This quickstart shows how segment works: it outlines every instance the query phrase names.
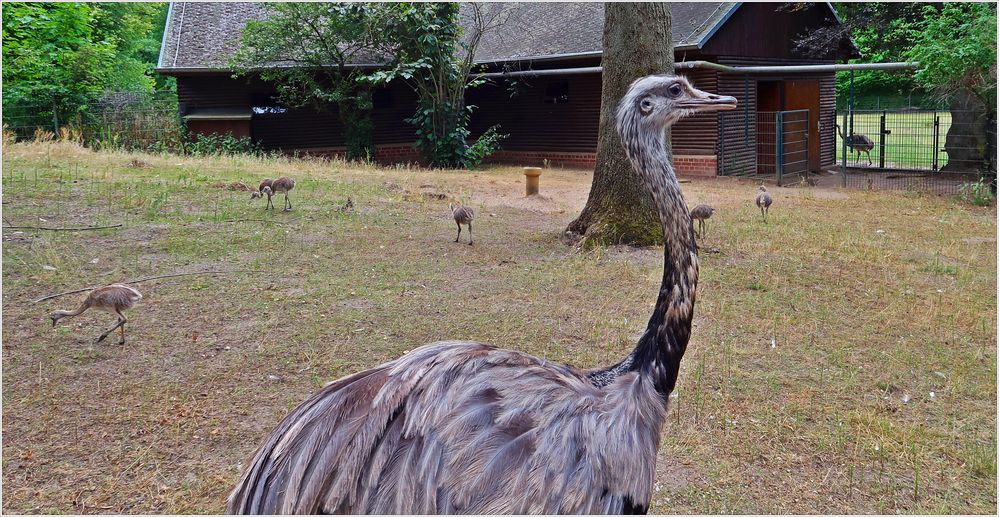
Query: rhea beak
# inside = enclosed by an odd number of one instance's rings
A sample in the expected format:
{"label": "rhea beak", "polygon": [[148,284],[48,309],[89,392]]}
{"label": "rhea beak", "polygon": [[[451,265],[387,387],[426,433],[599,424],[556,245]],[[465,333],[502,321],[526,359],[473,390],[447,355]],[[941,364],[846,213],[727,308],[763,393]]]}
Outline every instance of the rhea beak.
{"label": "rhea beak", "polygon": [[735,97],[713,94],[692,88],[691,97],[682,101],[679,105],[682,108],[697,112],[725,111],[737,108],[737,101]]}

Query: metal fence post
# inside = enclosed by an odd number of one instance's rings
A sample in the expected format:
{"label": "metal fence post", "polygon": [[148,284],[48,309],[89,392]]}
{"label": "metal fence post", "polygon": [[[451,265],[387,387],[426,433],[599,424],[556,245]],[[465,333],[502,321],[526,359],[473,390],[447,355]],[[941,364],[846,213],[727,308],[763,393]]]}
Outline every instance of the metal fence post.
{"label": "metal fence post", "polygon": [[886,111],[882,111],[880,119],[879,140],[879,168],[884,169],[885,167],[885,151],[886,147],[885,138],[888,133],[886,130]]}
{"label": "metal fence post", "polygon": [[777,112],[776,117],[776,135],[775,164],[777,185],[781,187],[783,168],[783,112]]}
{"label": "metal fence post", "polygon": [[939,115],[934,111],[933,135],[932,166],[932,171],[938,171],[939,165],[938,159],[939,157],[939,128],[940,124]]}
{"label": "metal fence post", "polygon": [[57,137],[59,133],[59,124],[57,110],[57,105],[53,103],[53,132]]}
{"label": "metal fence post", "polygon": [[805,128],[804,133],[805,147],[804,145],[805,154],[804,167],[802,175],[806,182],[808,181],[810,163],[809,159],[810,135],[810,111],[805,111]]}
{"label": "metal fence post", "polygon": [[849,101],[848,109],[849,117],[849,124],[844,123],[844,126],[847,130],[846,135],[850,136],[854,134],[854,125],[853,127],[854,117],[855,94],[854,85],[854,72],[852,69],[850,72]]}
{"label": "metal fence post", "polygon": [[[847,187],[847,146],[846,139],[845,136],[842,140],[842,148],[841,169],[842,183],[843,187]],[[843,127],[847,126],[848,113],[844,111],[843,118]]]}

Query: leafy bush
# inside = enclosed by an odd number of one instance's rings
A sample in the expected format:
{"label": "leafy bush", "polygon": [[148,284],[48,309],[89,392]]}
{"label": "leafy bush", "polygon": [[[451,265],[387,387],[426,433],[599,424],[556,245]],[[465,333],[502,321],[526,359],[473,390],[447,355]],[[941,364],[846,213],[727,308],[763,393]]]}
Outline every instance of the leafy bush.
{"label": "leafy bush", "polygon": [[498,132],[499,126],[495,125],[487,130],[472,144],[467,147],[465,151],[464,162],[466,168],[475,168],[479,166],[485,158],[491,155],[500,149],[500,142],[509,136]]}
{"label": "leafy bush", "polygon": [[262,156],[266,154],[260,145],[248,137],[236,137],[231,134],[198,134],[194,139],[183,146],[183,153],[196,156],[228,156],[242,154],[257,156]]}
{"label": "leafy bush", "polygon": [[961,185],[959,191],[959,196],[962,201],[972,203],[977,206],[989,206],[994,202],[995,197],[992,191],[991,184],[982,179],[974,183],[966,183]]}

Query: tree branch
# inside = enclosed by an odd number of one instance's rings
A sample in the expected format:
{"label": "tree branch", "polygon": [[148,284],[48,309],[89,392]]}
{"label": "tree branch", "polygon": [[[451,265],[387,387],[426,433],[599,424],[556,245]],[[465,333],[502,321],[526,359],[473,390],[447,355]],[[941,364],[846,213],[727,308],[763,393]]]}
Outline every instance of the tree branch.
{"label": "tree branch", "polygon": [[[241,273],[264,273],[264,270],[235,270],[231,271],[206,271],[187,273],[179,273],[140,278],[123,282],[125,284],[134,284],[158,279],[199,275],[205,275]],[[40,298],[31,302],[31,305],[54,298],[70,294],[93,290],[108,284],[95,286],[58,293]]]}
{"label": "tree branch", "polygon": [[54,227],[32,226],[4,226],[3,229],[32,229],[54,231],[81,231],[105,229],[122,227],[122,224],[114,224],[116,225],[103,226],[81,227]]}

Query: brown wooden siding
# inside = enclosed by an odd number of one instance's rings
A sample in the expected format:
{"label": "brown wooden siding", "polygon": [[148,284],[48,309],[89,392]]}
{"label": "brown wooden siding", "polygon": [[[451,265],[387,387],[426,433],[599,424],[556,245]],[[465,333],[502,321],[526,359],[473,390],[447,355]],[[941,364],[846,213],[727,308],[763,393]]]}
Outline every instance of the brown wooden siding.
{"label": "brown wooden siding", "polygon": [[[682,120],[673,126],[670,133],[672,150],[674,155],[713,155],[717,153],[718,131],[718,118],[717,113],[708,113],[693,116]],[[712,93],[718,93],[718,75],[715,71],[706,69],[695,69],[680,72],[680,74],[686,76],[696,88]]]}
{"label": "brown wooden siding", "polygon": [[177,78],[177,90],[181,113],[184,114],[192,110],[200,108],[220,108],[249,107],[252,93],[254,88],[245,81],[238,81],[226,76],[185,76]]}
{"label": "brown wooden siding", "polygon": [[[819,80],[820,98],[819,102],[821,143],[820,153],[822,166],[835,164],[835,72],[817,74],[776,74],[744,76],[724,73],[719,74],[719,94],[736,96],[740,104],[737,110],[724,115],[725,119],[724,128],[719,127],[719,139],[725,138],[725,158],[723,166],[731,164],[746,167],[756,162],[757,91],[757,81],[810,80]],[[827,64],[833,61],[795,58],[754,57],[734,56],[718,56],[713,61],[730,66],[749,66]],[[749,113],[747,125],[744,118],[747,108]]]}
{"label": "brown wooden siding", "polygon": [[[742,56],[752,58],[771,58],[784,59],[805,57],[795,50],[795,41],[817,28],[836,24],[830,9],[816,2],[803,9],[797,6],[758,2],[746,2],[720,27],[715,35],[709,39],[702,50],[704,54],[715,55]],[[827,59],[834,59],[838,48],[830,46],[823,57]],[[818,58],[813,57],[811,61],[815,62]]]}
{"label": "brown wooden siding", "polygon": [[[601,76],[597,74],[528,78],[512,84],[504,81],[491,85],[485,85],[467,92],[467,104],[476,106],[472,113],[470,128],[474,138],[490,127],[498,123],[500,132],[510,136],[502,142],[503,149],[514,151],[544,151],[591,152],[596,149],[600,106]],[[545,103],[550,88],[557,88],[560,84],[567,86],[567,101],[563,103]]]}
{"label": "brown wooden siding", "polygon": [[[311,107],[292,109],[284,113],[253,114],[250,125],[250,135],[266,149],[277,150],[337,149],[344,146],[343,128],[334,105],[320,112]],[[255,79],[233,79],[227,76],[182,76],[177,79],[178,97],[182,114],[205,108],[250,108],[257,103],[267,103],[266,99],[275,93],[273,86]],[[375,143],[380,144],[412,143],[415,139],[414,128],[404,120],[415,112],[415,94],[404,84],[398,83],[390,86],[388,95],[379,97],[386,102],[377,104],[372,114],[375,130]]]}
{"label": "brown wooden siding", "polygon": [[[493,125],[500,124],[500,132],[510,136],[502,142],[502,149],[513,151],[595,152],[597,144],[601,97],[601,76],[597,73],[577,76],[543,77],[520,82],[515,86],[505,83],[480,87],[468,93],[468,103],[475,106],[470,128],[474,138]],[[717,142],[717,117],[711,113],[683,120],[673,128],[671,140],[674,154],[715,155]],[[710,70],[692,70],[684,72],[698,88],[715,93],[717,86],[717,74]],[[559,83],[568,84],[568,102],[561,104],[545,103],[546,94]]]}
{"label": "brown wooden siding", "polygon": [[[468,103],[476,106],[471,118],[472,137],[499,123],[501,132],[511,136],[501,144],[508,151],[576,152],[592,153],[597,149],[601,80],[599,73],[572,76],[536,78],[518,81],[516,88],[504,83],[483,86],[468,92]],[[735,96],[740,101],[737,111],[724,113],[725,123],[721,125],[716,114],[696,116],[678,123],[672,130],[673,153],[679,155],[711,155],[719,153],[724,132],[725,157],[719,161],[722,167],[735,162],[755,165],[756,139],[756,80],[782,80],[782,76],[748,77],[748,91],[745,77],[702,69],[684,71],[696,87],[706,91]],[[268,149],[340,149],[344,146],[343,133],[335,108],[320,112],[308,107],[277,114],[253,114],[251,135]],[[183,112],[204,108],[251,107],[273,93],[273,87],[257,80],[233,79],[227,76],[178,76],[178,94]],[[415,112],[416,96],[404,83],[392,84],[388,97],[380,96],[373,113],[376,144],[407,144],[415,141],[414,128],[404,120]],[[817,78],[820,82],[821,157],[823,166],[835,163],[835,76],[831,74],[788,75],[794,79]],[[817,61],[797,59],[719,56],[686,56],[690,59],[706,59],[729,65],[803,64]],[[567,103],[546,103],[550,85],[559,82],[567,85]]]}

